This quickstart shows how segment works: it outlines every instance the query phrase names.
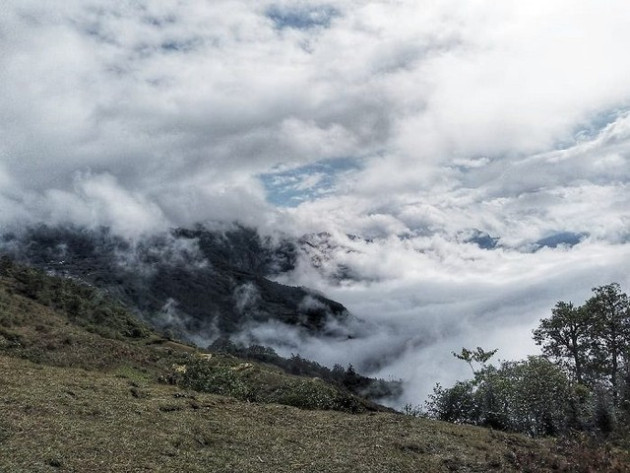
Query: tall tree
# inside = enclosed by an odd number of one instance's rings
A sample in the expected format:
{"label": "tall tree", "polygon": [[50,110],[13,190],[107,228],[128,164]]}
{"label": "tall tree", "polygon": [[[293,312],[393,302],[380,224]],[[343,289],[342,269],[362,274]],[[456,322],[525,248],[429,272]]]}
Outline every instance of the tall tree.
{"label": "tall tree", "polygon": [[588,355],[591,345],[591,326],[593,321],[591,314],[582,307],[576,307],[570,302],[559,301],[552,310],[552,316],[546,319],[542,319],[538,328],[533,331],[533,338],[537,344],[542,346],[542,351],[545,356],[553,359],[563,365],[569,367],[578,383],[583,384],[585,367],[588,359]]}
{"label": "tall tree", "polygon": [[601,364],[602,373],[609,378],[614,403],[617,405],[619,396],[621,367],[623,360],[627,359],[630,348],[630,307],[627,295],[621,291],[619,284],[613,283],[608,285],[598,287],[593,289],[594,295],[585,303],[585,309],[593,319],[593,348],[595,357]]}

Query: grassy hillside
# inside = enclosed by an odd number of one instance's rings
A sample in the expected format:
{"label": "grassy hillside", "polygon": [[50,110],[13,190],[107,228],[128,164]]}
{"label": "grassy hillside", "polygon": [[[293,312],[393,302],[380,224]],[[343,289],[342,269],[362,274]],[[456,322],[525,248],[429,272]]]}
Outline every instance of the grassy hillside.
{"label": "grassy hillside", "polygon": [[192,346],[166,339],[152,330],[123,308],[110,300],[93,288],[71,280],[47,276],[37,270],[14,264],[5,259],[0,264],[0,353],[46,365],[112,372],[120,370],[135,370],[149,380],[173,384],[201,391],[229,395],[250,402],[273,402],[300,407],[359,412],[385,409],[339,387],[330,385],[320,380],[289,375],[279,368],[259,363],[248,362],[227,354],[204,354]]}
{"label": "grassy hillside", "polygon": [[586,440],[534,440],[478,428],[441,423],[390,412],[318,380],[286,375],[280,369],[224,355],[198,353],[193,347],[160,337],[121,308],[82,284],[50,277],[3,261],[0,268],[0,472],[139,472],[143,471],[190,472],[483,472],[490,471],[571,472],[630,471],[628,454],[610,447],[591,444]]}

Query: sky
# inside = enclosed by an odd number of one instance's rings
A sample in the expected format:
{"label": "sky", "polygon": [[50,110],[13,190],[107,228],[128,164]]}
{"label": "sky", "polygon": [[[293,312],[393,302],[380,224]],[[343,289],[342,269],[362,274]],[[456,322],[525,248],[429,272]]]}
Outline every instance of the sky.
{"label": "sky", "polygon": [[[331,346],[310,342],[300,350],[322,361],[383,359],[377,374],[404,378],[410,403],[424,395],[433,383],[467,374],[449,354],[465,346],[499,347],[499,357],[512,358],[535,352],[530,331],[558,300],[585,301],[592,287],[617,281],[627,293],[630,288],[630,55],[629,3],[625,1],[455,0],[310,1],[218,0],[205,1],[5,0],[0,6],[0,226],[7,228],[40,222],[106,226],[131,239],[179,225],[235,220],[268,233],[328,232],[333,242],[325,266],[315,271],[306,260],[282,282],[312,286],[337,299],[368,324],[370,335],[359,341]],[[332,276],[338,263],[350,268],[355,279],[340,282]]]}

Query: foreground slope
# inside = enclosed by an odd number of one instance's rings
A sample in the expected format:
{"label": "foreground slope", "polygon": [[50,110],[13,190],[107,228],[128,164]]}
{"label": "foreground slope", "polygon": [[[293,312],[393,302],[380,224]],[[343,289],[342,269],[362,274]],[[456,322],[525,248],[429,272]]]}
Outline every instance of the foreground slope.
{"label": "foreground slope", "polygon": [[558,471],[629,471],[622,458],[604,450],[593,450],[577,445],[534,440],[473,427],[459,426],[389,413],[351,414],[329,411],[309,411],[287,406],[241,402],[229,397],[183,391],[177,387],[150,382],[133,372],[116,374],[40,365],[3,355],[0,359],[0,398],[0,471],[23,472],[71,471],[116,472],[148,471],[197,472],[369,472],[528,471],[535,472]]}
{"label": "foreground slope", "polygon": [[[473,427],[458,426],[391,413],[316,380],[286,376],[276,368],[253,364],[229,356],[196,354],[192,347],[161,338],[118,307],[101,298],[93,289],[5,263],[0,268],[0,471],[15,472],[83,471],[106,472],[162,471],[171,472],[330,472],[567,471],[630,471],[624,453],[582,441],[534,440]],[[234,394],[241,398],[199,392],[186,388],[177,377],[187,364],[206,363],[210,372],[223,374],[211,378],[210,390]],[[286,404],[328,408],[307,410],[270,402],[275,400]],[[343,402],[327,404],[326,395]],[[261,402],[247,402],[252,396]],[[358,413],[338,412],[334,408]]]}

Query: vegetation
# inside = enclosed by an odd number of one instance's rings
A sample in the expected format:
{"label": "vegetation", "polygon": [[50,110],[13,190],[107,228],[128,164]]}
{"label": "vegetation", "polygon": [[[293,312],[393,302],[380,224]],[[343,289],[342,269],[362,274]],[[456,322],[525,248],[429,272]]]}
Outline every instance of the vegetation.
{"label": "vegetation", "polygon": [[174,384],[197,391],[231,396],[249,402],[282,404],[307,409],[334,410],[354,413],[370,411],[382,411],[386,409],[317,378],[289,376],[282,370],[267,366],[245,362],[241,359],[231,357],[223,358],[214,356],[210,359],[193,355],[188,357],[184,365],[176,366],[170,377],[170,381]]}
{"label": "vegetation", "polygon": [[192,346],[164,338],[140,321],[132,314],[91,287],[76,281],[49,276],[37,270],[16,264],[5,258],[0,261],[0,352],[50,365],[79,367],[90,370],[103,369],[111,371],[130,370],[145,374],[152,379],[201,391],[232,396],[243,400],[259,402],[272,402],[310,409],[328,409],[356,412],[385,410],[386,409],[351,393],[345,388],[309,378],[295,376],[278,368],[258,363],[249,363],[226,353],[205,354]]}
{"label": "vegetation", "polygon": [[[315,334],[324,334],[328,317],[341,322],[347,318],[347,311],[342,305],[304,288],[286,286],[272,281],[268,276],[291,269],[295,263],[296,248],[289,242],[273,242],[258,235],[255,230],[237,226],[225,231],[213,231],[200,226],[190,230],[182,229],[141,238],[132,243],[114,234],[106,227],[91,229],[65,225],[52,226],[38,225],[14,234],[0,233],[2,246],[15,260],[55,274],[75,278],[104,290],[148,320],[152,325],[167,329],[181,340],[204,332],[208,337],[218,330],[226,336],[238,332],[246,321],[277,320]],[[302,302],[315,299],[313,305]],[[257,297],[246,298],[247,293]]]}
{"label": "vegetation", "polygon": [[477,372],[471,381],[458,382],[454,387],[446,389],[440,386],[436,387],[428,403],[428,410],[431,415],[445,421],[480,425],[502,430],[526,433],[532,435],[552,435],[567,431],[570,426],[572,400],[576,401],[576,395],[563,372],[555,365],[541,357],[531,357],[524,361],[516,362],[502,362],[499,367],[487,366]]}
{"label": "vegetation", "polygon": [[[450,388],[436,387],[426,406],[429,415],[445,421],[478,425],[509,431],[526,433],[533,436],[567,434],[573,432],[583,432],[606,436],[613,434],[618,441],[628,438],[628,423],[630,419],[630,307],[627,296],[617,283],[593,289],[593,296],[580,306],[561,301],[553,308],[551,317],[542,320],[533,333],[534,339],[542,348],[543,356],[532,356],[526,360],[514,362],[502,361],[498,367],[486,364],[495,351],[487,352],[479,348],[475,351],[465,349],[455,356],[469,363],[473,369],[473,379],[458,382]],[[472,364],[476,363],[481,366],[476,370]]]}
{"label": "vegetation", "polygon": [[461,426],[384,412],[358,415],[323,410],[304,410],[281,405],[245,402],[229,397],[199,392],[139,378],[135,372],[121,373],[65,367],[54,367],[0,354],[0,471],[20,473],[65,471],[72,472],[118,472],[147,471],[176,472],[331,472],[418,472],[435,473],[458,472],[552,472],[627,471],[627,458],[623,452],[611,450],[580,438],[558,441],[533,439],[470,426]]}
{"label": "vegetation", "polygon": [[280,357],[272,348],[254,344],[249,346],[240,345],[227,338],[221,337],[208,347],[210,351],[227,353],[242,358],[271,364],[280,367],[286,372],[294,375],[316,377],[326,382],[337,386],[354,394],[375,400],[386,398],[392,399],[399,397],[402,393],[402,381],[376,379],[363,376],[356,372],[352,365],[345,368],[338,364],[331,369],[297,355],[293,355],[289,358]]}
{"label": "vegetation", "polygon": [[[579,436],[569,439],[536,439],[469,426],[461,426],[398,414],[370,403],[320,379],[290,375],[281,368],[223,353],[208,353],[157,334],[125,310],[90,287],[69,279],[61,280],[2,259],[0,279],[0,471],[21,472],[82,471],[105,472],[155,471],[174,472],[391,472],[551,472],[628,471],[628,454]],[[340,368],[347,376],[353,370]]]}

